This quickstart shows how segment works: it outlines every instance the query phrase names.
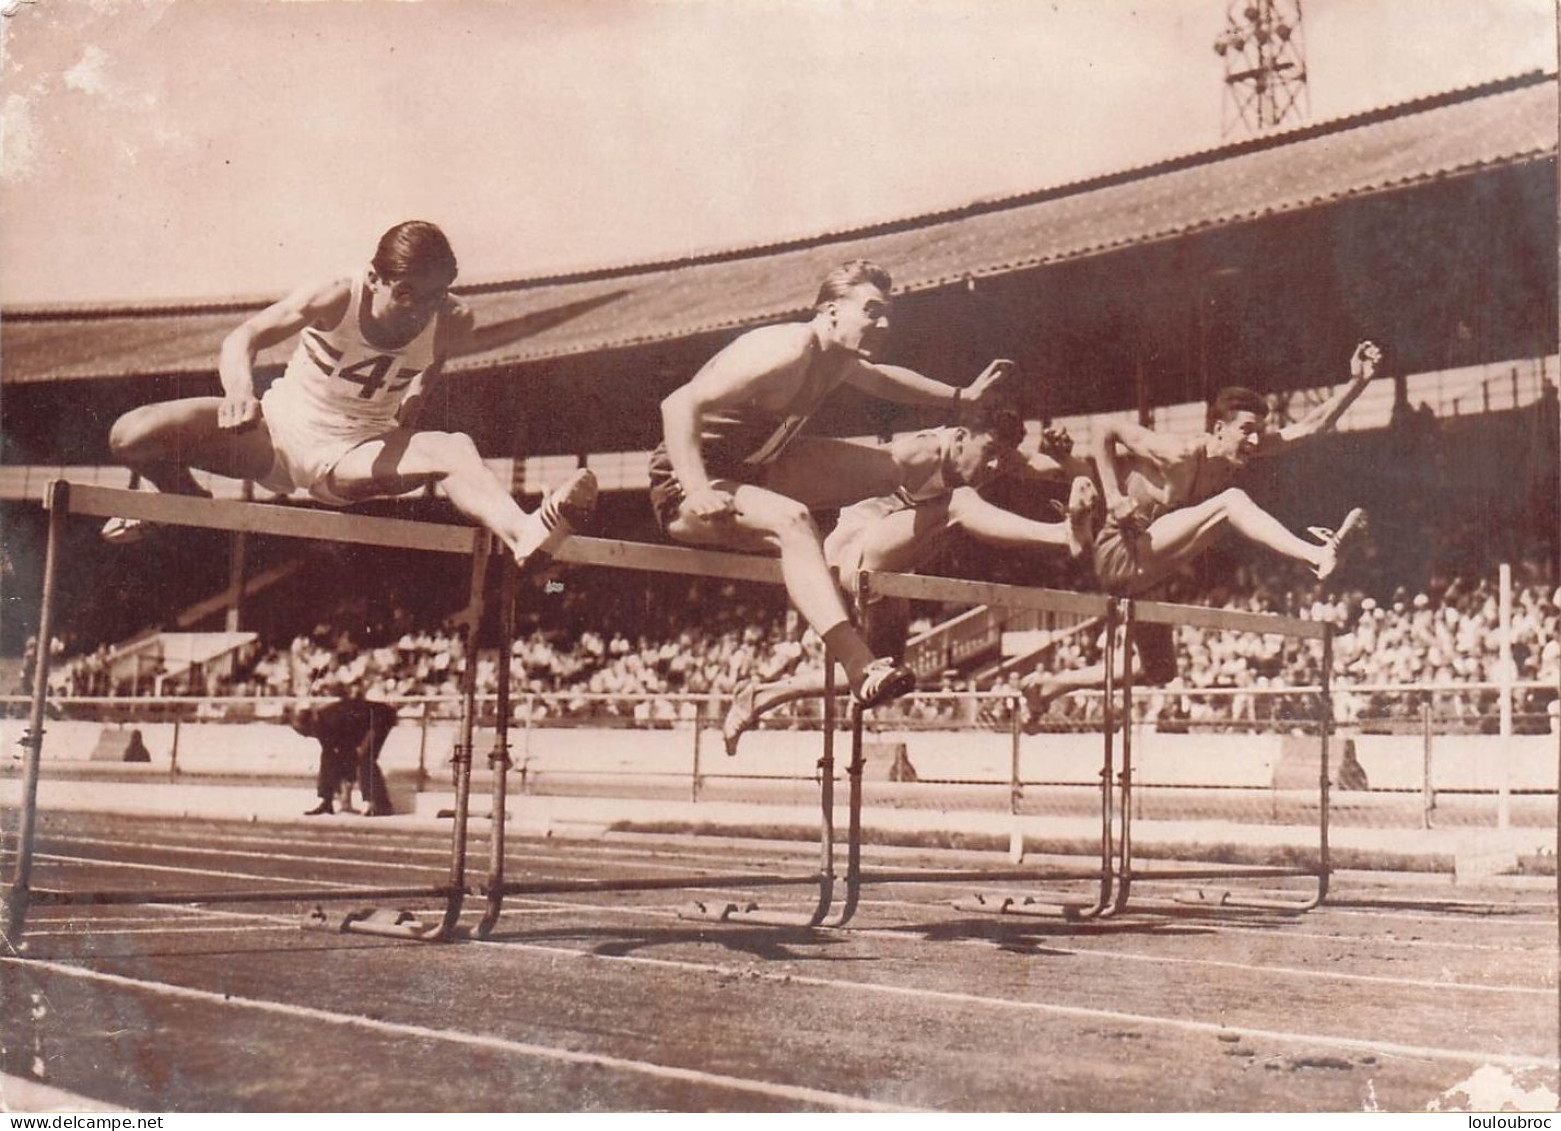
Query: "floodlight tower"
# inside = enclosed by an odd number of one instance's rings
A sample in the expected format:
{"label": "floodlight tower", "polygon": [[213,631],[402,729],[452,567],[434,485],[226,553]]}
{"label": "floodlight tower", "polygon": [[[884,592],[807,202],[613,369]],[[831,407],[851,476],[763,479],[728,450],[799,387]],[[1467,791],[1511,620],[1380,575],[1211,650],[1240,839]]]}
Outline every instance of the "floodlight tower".
{"label": "floodlight tower", "polygon": [[1214,41],[1214,51],[1225,60],[1225,94],[1221,137],[1228,137],[1241,128],[1253,134],[1309,117],[1309,101],[1302,29],[1302,0],[1228,0],[1226,27]]}

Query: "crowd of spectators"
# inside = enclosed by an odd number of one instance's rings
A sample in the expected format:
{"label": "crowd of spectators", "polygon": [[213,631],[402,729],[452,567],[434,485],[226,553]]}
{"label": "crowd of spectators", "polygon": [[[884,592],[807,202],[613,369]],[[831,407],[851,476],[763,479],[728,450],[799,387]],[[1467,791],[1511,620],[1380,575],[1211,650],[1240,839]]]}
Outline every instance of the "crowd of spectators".
{"label": "crowd of spectators", "polygon": [[[1509,673],[1504,671],[1499,592],[1494,578],[1438,580],[1415,594],[1401,589],[1381,600],[1358,590],[1321,594],[1304,601],[1260,583],[1234,586],[1201,602],[1250,611],[1289,614],[1334,625],[1334,707],[1339,720],[1367,726],[1389,720],[1417,722],[1429,706],[1440,729],[1491,729],[1498,723],[1498,684],[1506,673],[1516,682],[1544,685],[1519,689],[1513,706],[1519,728],[1547,729],[1556,713],[1556,688],[1561,678],[1561,590],[1534,568],[1513,587]],[[1317,687],[1321,673],[1320,646],[1281,638],[1183,627],[1177,630],[1180,675],[1161,692],[1145,697],[1145,713],[1165,724],[1259,721],[1309,711],[1305,693],[1279,694],[1281,689]],[[1098,660],[1101,641],[1092,637],[1067,640],[1053,651],[1051,664],[1062,669]],[[1094,714],[1088,699],[1073,699],[1060,707],[1063,716],[1084,719]]]}
{"label": "crowd of spectators", "polygon": [[[552,606],[531,614],[509,652],[513,696],[533,719],[676,725],[692,719],[702,698],[727,696],[744,681],[822,666],[818,641],[799,635],[796,616],[770,591],[696,581],[673,590],[661,578],[636,588],[618,581],[558,587]],[[1501,610],[1495,577],[1434,579],[1425,589],[1373,597],[1361,591],[1294,590],[1246,565],[1217,587],[1173,593],[1177,600],[1329,621],[1335,628],[1336,709],[1343,720],[1365,723],[1377,718],[1416,719],[1429,703],[1442,725],[1488,726],[1496,714],[1496,691],[1471,687],[1502,678]],[[421,626],[399,598],[369,608],[356,598],[312,630],[262,647],[224,678],[192,677],[164,685],[164,693],[270,696],[330,695],[347,688],[377,699],[458,696],[465,649],[463,628],[451,615]],[[1319,647],[1282,638],[1184,627],[1177,630],[1180,675],[1166,689],[1143,697],[1143,709],[1164,726],[1261,721],[1311,709],[1303,696],[1270,690],[1314,686],[1319,679]],[[1515,714],[1548,725],[1561,663],[1561,593],[1542,569],[1520,567],[1512,595],[1512,678],[1547,685],[1519,692]],[[924,695],[879,712],[885,719],[929,724],[1006,724],[1010,707],[1001,701]],[[110,652],[102,647],[58,664],[52,683],[64,695],[148,690],[107,686]],[[1061,636],[1043,660],[1054,669],[1074,668],[1100,659],[1100,633],[1087,627]],[[486,696],[497,688],[499,652],[491,646],[479,650],[476,687]],[[1099,707],[1088,697],[1071,697],[1053,708],[1060,725],[1087,721]],[[962,692],[977,688],[974,674],[949,672],[924,681],[924,689]],[[982,679],[984,690],[1016,691],[1021,671]],[[818,705],[804,702],[781,712],[781,720],[816,717]],[[931,627],[940,612],[929,608],[915,629]]]}

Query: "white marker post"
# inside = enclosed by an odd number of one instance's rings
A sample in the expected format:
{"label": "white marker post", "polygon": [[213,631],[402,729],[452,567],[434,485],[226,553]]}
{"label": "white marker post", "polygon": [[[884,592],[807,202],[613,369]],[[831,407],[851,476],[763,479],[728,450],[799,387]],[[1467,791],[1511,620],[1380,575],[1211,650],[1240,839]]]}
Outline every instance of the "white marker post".
{"label": "white marker post", "polygon": [[1500,656],[1498,677],[1501,747],[1501,765],[1498,776],[1498,828],[1504,830],[1510,827],[1510,797],[1513,749],[1513,725],[1514,667],[1512,655],[1512,580],[1510,563],[1502,563],[1499,568],[1499,638]]}

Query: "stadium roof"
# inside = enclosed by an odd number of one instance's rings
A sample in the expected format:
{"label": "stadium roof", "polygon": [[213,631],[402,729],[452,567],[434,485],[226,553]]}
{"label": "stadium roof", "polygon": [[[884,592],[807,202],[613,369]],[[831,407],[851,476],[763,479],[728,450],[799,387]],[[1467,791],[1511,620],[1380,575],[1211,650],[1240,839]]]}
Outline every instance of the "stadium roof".
{"label": "stadium roof", "polygon": [[[477,370],[670,340],[788,317],[806,308],[819,278],[838,262],[859,256],[877,260],[894,272],[897,292],[916,292],[1074,259],[1347,199],[1503,167],[1553,159],[1557,146],[1557,76],[1536,72],[1058,187],[862,229],[664,262],[467,286],[460,290],[498,344],[454,361],[451,370]],[[16,308],[0,312],[0,353],[5,383],[213,372],[220,339],[256,302],[229,301],[175,306]]]}

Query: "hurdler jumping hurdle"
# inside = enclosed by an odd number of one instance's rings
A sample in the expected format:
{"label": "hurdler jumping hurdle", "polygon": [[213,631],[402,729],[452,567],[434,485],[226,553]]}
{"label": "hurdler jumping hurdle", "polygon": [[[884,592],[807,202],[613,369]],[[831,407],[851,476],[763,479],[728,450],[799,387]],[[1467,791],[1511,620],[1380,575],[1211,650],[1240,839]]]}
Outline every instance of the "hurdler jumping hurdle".
{"label": "hurdler jumping hurdle", "polygon": [[[1093,881],[1096,895],[1045,894],[981,908],[1087,917],[1117,913],[1126,906],[1132,879],[1316,876],[1317,896],[1305,904],[1283,899],[1284,908],[1305,909],[1324,898],[1327,880],[1327,738],[1332,723],[1327,680],[1332,654],[1327,626],[1284,618],[1151,603],[1127,604],[1126,618],[1283,633],[1324,640],[1325,675],[1319,726],[1323,737],[1321,855],[1317,869],[1228,869],[1168,874],[1134,868],[1131,847],[1131,727],[1123,727],[1122,769],[1114,773],[1115,695],[1108,681],[1103,733],[1100,860],[1095,867],[866,871],[861,867],[863,712],[853,705],[850,718],[849,819],[843,901],[835,908],[837,886],[834,783],[835,695],[827,695],[819,772],[821,817],[819,869],[799,876],[750,871],[610,880],[509,880],[504,873],[510,696],[508,663],[499,663],[497,735],[490,761],[493,773],[490,854],[487,879],[474,889],[467,884],[469,805],[476,705],[476,647],[492,539],[478,529],[282,506],[227,502],[55,483],[48,488],[49,532],[39,639],[51,639],[62,528],[68,515],[135,517],[158,523],[472,555],[473,561],[460,727],[452,761],[456,797],[448,882],[424,887],[167,892],[34,890],[30,884],[47,695],[49,649],[39,648],[26,750],[15,872],[6,897],[6,935],[19,946],[29,904],[227,903],[444,899],[444,913],[437,927],[390,909],[334,917],[317,908],[314,925],[431,941],[454,938],[467,894],[481,894],[486,904],[475,931],[485,937],[499,920],[504,896],[725,887],[739,888],[816,887],[813,908],[801,914],[766,912],[753,903],[697,904],[686,913],[720,921],[842,927],[853,917],[864,883]],[[555,560],[582,565],[781,584],[779,562],[764,557],[575,536],[562,546]],[[1110,631],[1123,619],[1122,603],[1097,595],[885,573],[862,575],[862,593],[917,599],[1062,611],[1102,618]],[[502,553],[503,647],[507,657],[513,633],[515,569]],[[1131,720],[1131,677],[1122,685],[1122,719]],[[1106,632],[1108,674],[1117,632]],[[1122,814],[1119,835],[1114,833],[1114,809]]]}
{"label": "hurdler jumping hurdle", "polygon": [[[333,919],[317,909],[314,920],[338,929],[429,940],[449,939],[459,918],[466,890],[465,855],[475,697],[475,661],[465,664],[459,737],[453,757],[458,810],[447,882],[439,885],[376,888],[256,889],[201,891],[127,890],[68,891],[32,888],[31,877],[37,821],[37,793],[48,699],[49,647],[37,648],[28,730],[24,738],[23,780],[13,876],[5,897],[4,938],[20,950],[29,905],[179,904],[444,899],[442,923],[432,928],[398,912],[365,912]],[[472,560],[468,655],[474,657],[492,538],[486,531],[470,527],[427,523],[302,508],[136,492],[54,481],[46,489],[49,522],[38,640],[52,640],[63,528],[70,515],[140,518],[152,523],[470,555]]]}
{"label": "hurdler jumping hurdle", "polygon": [[[1330,741],[1334,727],[1332,626],[1328,623],[1278,615],[1158,602],[1113,599],[1104,622],[1106,683],[1102,699],[1104,728],[1108,736],[1105,775],[1111,772],[1111,733],[1121,728],[1121,766],[1116,778],[1118,827],[1115,845],[1106,849],[1107,859],[1100,900],[1088,908],[1047,893],[1025,895],[1009,891],[987,892],[955,902],[960,909],[1024,916],[1111,917],[1129,909],[1134,881],[1215,881],[1307,878],[1316,881],[1311,894],[1284,891],[1268,893],[1205,886],[1179,890],[1168,900],[1142,899],[1132,906],[1139,910],[1158,910],[1170,905],[1194,905],[1238,911],[1259,910],[1299,913],[1315,908],[1326,898],[1331,870],[1329,851]],[[1173,868],[1136,866],[1132,836],[1134,773],[1133,768],[1134,698],[1132,655],[1124,655],[1119,704],[1113,682],[1114,656],[1140,623],[1195,627],[1319,641],[1321,645],[1320,680],[1316,711],[1309,721],[1320,745],[1318,789],[1318,852],[1314,866],[1204,865],[1192,861]],[[875,592],[905,596],[948,592],[943,580],[874,577]],[[1103,821],[1110,839],[1112,802],[1108,795],[1104,803]],[[1122,643],[1115,640],[1120,624]]]}
{"label": "hurdler jumping hurdle", "polygon": [[[47,712],[49,649],[38,649],[28,730],[23,740],[25,758],[14,872],[5,896],[4,937],[20,950],[30,905],[180,904],[444,899],[444,913],[438,926],[426,925],[408,913],[386,907],[333,916],[316,907],[307,925],[430,941],[454,938],[466,895],[471,776],[476,712],[476,657],[492,538],[480,529],[285,506],[235,502],[111,489],[54,481],[46,492],[49,526],[39,630],[40,640],[52,639],[63,528],[69,516],[138,518],[152,523],[470,555],[473,559],[459,737],[451,757],[456,797],[448,883],[418,887],[207,890],[203,891],[34,889],[31,879],[37,821],[37,794]],[[604,881],[505,882],[504,874],[509,712],[509,666],[501,662],[496,744],[490,758],[494,777],[489,876],[475,891],[488,899],[476,931],[486,935],[498,919],[504,894],[675,889],[698,885],[745,886],[817,885],[820,893],[814,922],[822,922],[829,909],[834,880],[832,820],[832,728],[825,737],[823,855],[819,871],[793,877],[750,872]],[[577,537],[567,542],[558,559],[583,564],[781,584],[778,562],[758,557]],[[504,649],[508,655],[513,629],[515,570],[508,555],[501,555],[501,585],[505,594]]]}

